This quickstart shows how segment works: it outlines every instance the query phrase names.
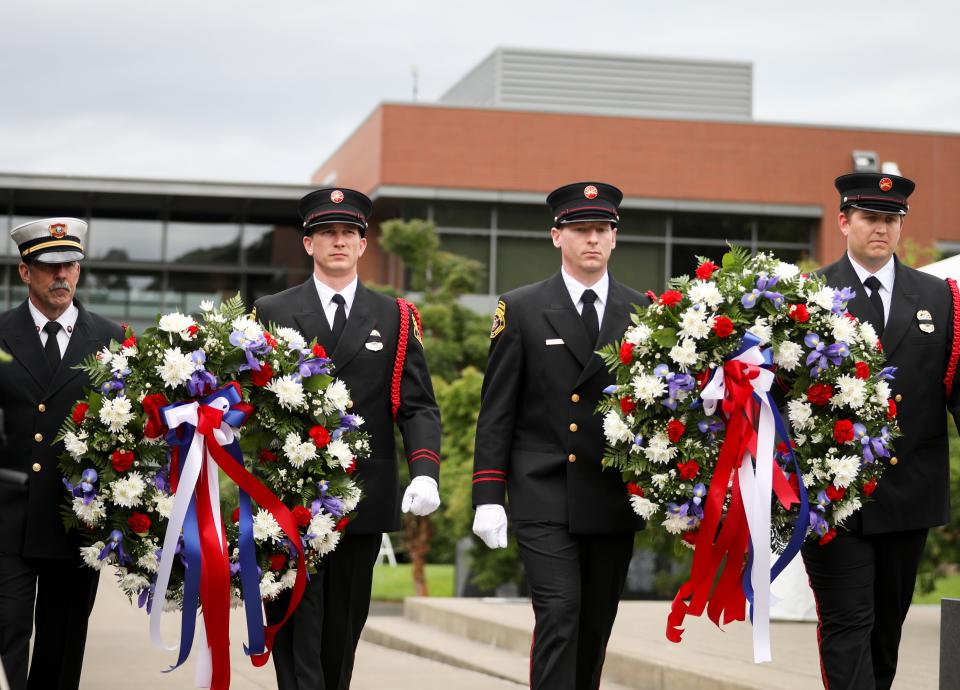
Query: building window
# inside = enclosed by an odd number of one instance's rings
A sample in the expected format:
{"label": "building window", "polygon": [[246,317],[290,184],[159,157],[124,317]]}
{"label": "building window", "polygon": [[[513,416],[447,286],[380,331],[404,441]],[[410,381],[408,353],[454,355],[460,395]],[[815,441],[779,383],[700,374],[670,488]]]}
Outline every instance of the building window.
{"label": "building window", "polygon": [[688,238],[702,238],[749,242],[752,234],[752,221],[749,217],[732,215],[696,213],[678,213],[673,215],[673,237]]}
{"label": "building window", "polygon": [[433,205],[433,220],[436,226],[440,228],[446,227],[463,228],[491,228],[491,208],[490,204],[478,202],[469,202],[435,201]]}
{"label": "building window", "polygon": [[472,292],[481,293],[486,293],[488,289],[488,273],[490,265],[490,242],[489,235],[440,234],[440,250],[472,259],[482,263],[483,269],[479,274],[477,281]]}
{"label": "building window", "polygon": [[652,290],[658,293],[662,291],[662,278],[665,269],[664,264],[665,254],[663,245],[622,241],[621,239],[612,251],[609,263],[609,269],[612,275],[619,281],[641,292]]}
{"label": "building window", "polygon": [[667,222],[667,214],[659,212],[647,211],[632,209],[621,209],[618,227],[618,235],[665,237]]}
{"label": "building window", "polygon": [[168,225],[166,250],[165,255],[167,262],[176,264],[205,265],[221,264],[235,267],[239,262],[240,225],[236,223],[170,221]]}
{"label": "building window", "polygon": [[95,217],[88,221],[89,225],[86,256],[91,259],[120,262],[137,261],[160,262],[162,257],[163,224],[161,220],[150,220],[127,218],[111,218]]}

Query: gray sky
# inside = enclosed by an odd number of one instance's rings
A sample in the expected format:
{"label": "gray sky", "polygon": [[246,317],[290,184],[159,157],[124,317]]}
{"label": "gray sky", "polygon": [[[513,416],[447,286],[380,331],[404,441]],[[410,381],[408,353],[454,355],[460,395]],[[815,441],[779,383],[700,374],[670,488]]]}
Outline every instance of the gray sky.
{"label": "gray sky", "polygon": [[657,56],[747,60],[754,64],[754,117],[758,120],[960,132],[960,3],[941,0],[760,2],[614,0],[590,2],[502,0],[458,1],[278,0],[272,3],[229,0],[134,2],[127,0],[6,0],[0,18],[0,172],[11,172],[306,183],[313,171],[380,102],[411,99],[411,65],[419,67],[419,101],[434,100],[497,46],[562,49]]}

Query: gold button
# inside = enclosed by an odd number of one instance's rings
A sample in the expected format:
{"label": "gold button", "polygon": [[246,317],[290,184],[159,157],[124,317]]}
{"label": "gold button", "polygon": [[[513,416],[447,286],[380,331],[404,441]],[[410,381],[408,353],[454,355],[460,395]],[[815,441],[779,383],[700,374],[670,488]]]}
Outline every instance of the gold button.
{"label": "gold button", "polygon": [[895,395],[895,401],[899,403],[900,402],[902,401],[902,395],[898,393],[898,394]]}
{"label": "gold button", "polygon": [[580,400],[580,395],[576,393],[575,393],[573,394],[572,394],[570,400],[574,403],[578,403]]}
{"label": "gold button", "polygon": [[43,413],[47,410],[45,404],[41,403],[37,405],[38,412]]}
{"label": "gold button", "polygon": [[890,465],[893,466],[897,465],[898,463],[898,458],[896,457],[892,457],[890,460]]}
{"label": "gold button", "polygon": [[577,459],[575,454],[570,454],[568,457],[568,461],[571,463],[575,462],[576,460]]}
{"label": "gold button", "polygon": [[43,437],[41,433],[36,433],[34,437],[34,440],[39,443],[43,441]]}
{"label": "gold button", "polygon": [[577,432],[578,430],[578,425],[575,423],[571,423],[569,426],[569,430],[572,432]]}
{"label": "gold button", "polygon": [[353,401],[352,400],[348,400],[346,406],[347,409],[352,409],[353,405]]}
{"label": "gold button", "polygon": [[32,466],[32,470],[36,473],[40,472],[42,468],[40,463],[34,463]]}

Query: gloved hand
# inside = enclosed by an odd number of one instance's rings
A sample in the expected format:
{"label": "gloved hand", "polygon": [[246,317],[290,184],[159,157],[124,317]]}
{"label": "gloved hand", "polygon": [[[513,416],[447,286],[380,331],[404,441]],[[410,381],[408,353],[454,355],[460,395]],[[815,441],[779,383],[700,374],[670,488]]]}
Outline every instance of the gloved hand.
{"label": "gloved hand", "polygon": [[426,476],[417,476],[412,479],[403,496],[401,506],[403,513],[412,513],[418,516],[425,516],[435,511],[440,505],[441,501],[438,490],[438,484],[433,478]]}
{"label": "gloved hand", "polygon": [[482,539],[487,546],[492,549],[507,547],[507,518],[504,507],[498,504],[484,504],[477,506],[472,530],[475,534]]}

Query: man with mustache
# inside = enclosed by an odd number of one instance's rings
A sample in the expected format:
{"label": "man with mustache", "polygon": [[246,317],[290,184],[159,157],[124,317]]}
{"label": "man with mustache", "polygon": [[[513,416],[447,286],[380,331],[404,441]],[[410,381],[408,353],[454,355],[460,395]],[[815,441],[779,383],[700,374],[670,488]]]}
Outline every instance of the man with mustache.
{"label": "man with mustache", "polygon": [[[86,310],[75,298],[88,224],[75,218],[53,218],[24,223],[10,232],[20,251],[19,276],[28,289],[27,299],[17,307],[0,315],[0,346],[13,357],[9,363],[0,363],[0,406],[5,412],[8,447],[0,459],[0,467],[27,475],[26,489],[0,483],[0,655],[12,690],[64,690],[79,687],[88,619],[96,593],[99,573],[81,563],[79,534],[65,531],[60,514],[66,495],[57,461],[64,446],[52,443],[62,422],[90,383],[87,376],[73,367],[124,333],[119,326]],[[28,652],[33,632],[33,650],[28,669]]]}

